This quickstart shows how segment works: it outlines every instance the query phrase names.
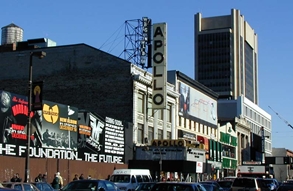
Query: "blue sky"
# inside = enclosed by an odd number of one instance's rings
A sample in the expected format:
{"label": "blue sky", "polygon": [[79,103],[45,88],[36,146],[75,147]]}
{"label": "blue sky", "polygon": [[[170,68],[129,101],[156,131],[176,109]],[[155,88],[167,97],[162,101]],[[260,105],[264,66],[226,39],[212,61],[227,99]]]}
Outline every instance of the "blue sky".
{"label": "blue sky", "polygon": [[253,0],[187,0],[180,1],[174,0],[147,0],[143,1],[131,0],[88,0],[84,1],[74,0],[50,1],[28,0],[1,0],[1,12],[0,27],[13,23],[24,29],[24,40],[45,37],[57,42],[57,45],[64,45],[80,43],[84,43],[118,56],[124,51],[124,22],[133,19],[140,19],[145,16],[151,18],[153,23],[166,22],[168,26],[168,70],[178,70],[193,78],[194,74],[194,36],[194,14],[201,12],[203,17],[207,17],[230,14],[232,8],[239,9],[246,20],[258,35],[259,67],[259,106],[272,116],[273,147],[282,148],[293,150],[293,130],[272,111],[274,110],[288,123],[293,124],[292,108],[293,102],[291,95],[293,77],[291,69],[293,50],[293,27],[292,23],[293,15],[293,1]]}

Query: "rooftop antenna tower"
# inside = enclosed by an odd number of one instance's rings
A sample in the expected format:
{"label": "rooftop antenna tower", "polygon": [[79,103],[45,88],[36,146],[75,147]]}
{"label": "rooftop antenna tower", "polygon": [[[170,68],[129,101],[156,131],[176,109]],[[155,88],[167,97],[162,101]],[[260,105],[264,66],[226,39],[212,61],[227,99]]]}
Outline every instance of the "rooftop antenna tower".
{"label": "rooftop antenna tower", "polygon": [[151,41],[151,28],[152,26],[151,21],[152,20],[147,17],[142,17],[142,19],[138,19],[130,20],[125,21],[125,28],[124,49],[124,59],[144,69],[148,69],[148,68],[152,67],[151,62],[151,52],[152,48]]}

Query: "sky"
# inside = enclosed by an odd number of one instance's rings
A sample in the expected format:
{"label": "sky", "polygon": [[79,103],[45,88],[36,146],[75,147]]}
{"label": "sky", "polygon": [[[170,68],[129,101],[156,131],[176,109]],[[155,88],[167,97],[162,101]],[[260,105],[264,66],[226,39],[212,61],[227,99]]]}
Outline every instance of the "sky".
{"label": "sky", "polygon": [[293,1],[257,0],[171,0],[147,0],[143,1],[131,0],[87,0],[83,1],[75,0],[50,1],[30,0],[1,0],[0,28],[13,23],[24,29],[23,40],[39,38],[48,38],[54,41],[59,45],[64,45],[84,43],[119,57],[124,58],[123,50],[124,46],[125,22],[146,17],[151,18],[153,23],[167,22],[167,69],[179,71],[194,79],[194,15],[198,12],[202,13],[202,17],[210,17],[231,14],[231,9],[238,9],[258,36],[258,65],[259,107],[272,116],[272,143],[274,148],[285,148],[293,151],[293,130],[287,124],[293,124],[292,108],[293,102],[291,94],[293,78],[291,60],[293,53],[293,27],[292,23],[293,15]]}

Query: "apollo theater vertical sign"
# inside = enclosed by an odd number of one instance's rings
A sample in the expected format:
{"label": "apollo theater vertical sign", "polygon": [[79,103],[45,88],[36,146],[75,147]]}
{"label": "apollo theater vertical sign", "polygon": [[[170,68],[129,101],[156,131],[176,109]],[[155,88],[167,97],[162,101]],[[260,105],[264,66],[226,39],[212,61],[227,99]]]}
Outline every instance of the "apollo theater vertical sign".
{"label": "apollo theater vertical sign", "polygon": [[152,54],[153,69],[153,79],[152,83],[153,87],[153,106],[152,104],[153,109],[165,109],[166,107],[167,90],[166,85],[167,87],[167,53],[166,55],[167,49],[166,45],[167,37],[167,28],[166,23],[158,23],[153,25],[153,46],[152,44],[153,50],[152,49],[153,55]]}

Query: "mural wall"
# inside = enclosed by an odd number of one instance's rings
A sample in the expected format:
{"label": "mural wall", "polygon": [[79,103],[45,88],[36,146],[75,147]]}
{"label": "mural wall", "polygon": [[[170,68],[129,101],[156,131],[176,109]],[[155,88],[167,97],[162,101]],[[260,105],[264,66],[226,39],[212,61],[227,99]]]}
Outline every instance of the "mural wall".
{"label": "mural wall", "polygon": [[[114,163],[124,163],[124,125],[122,121],[108,117],[104,118],[89,112],[79,112],[78,108],[70,106],[43,100],[42,110],[34,111],[30,112],[31,121],[30,148],[30,157],[37,158],[44,158],[67,159],[71,160],[95,162]],[[0,90],[0,155],[23,157],[26,156],[28,112],[28,101],[27,97]]]}

